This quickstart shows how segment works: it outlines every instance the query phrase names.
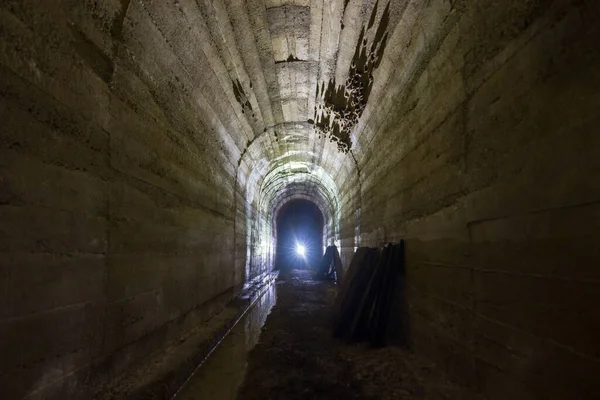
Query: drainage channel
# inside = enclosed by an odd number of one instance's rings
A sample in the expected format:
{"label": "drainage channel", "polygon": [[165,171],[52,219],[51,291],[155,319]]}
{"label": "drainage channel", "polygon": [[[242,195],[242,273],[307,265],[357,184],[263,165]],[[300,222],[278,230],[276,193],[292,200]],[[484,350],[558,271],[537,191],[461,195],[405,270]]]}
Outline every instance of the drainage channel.
{"label": "drainage channel", "polygon": [[231,329],[214,348],[199,366],[194,373],[175,395],[174,400],[197,400],[201,399],[214,400],[232,400],[236,398],[238,391],[244,380],[247,364],[247,357],[249,352],[258,342],[262,328],[270,311],[276,302],[276,282],[271,282]]}

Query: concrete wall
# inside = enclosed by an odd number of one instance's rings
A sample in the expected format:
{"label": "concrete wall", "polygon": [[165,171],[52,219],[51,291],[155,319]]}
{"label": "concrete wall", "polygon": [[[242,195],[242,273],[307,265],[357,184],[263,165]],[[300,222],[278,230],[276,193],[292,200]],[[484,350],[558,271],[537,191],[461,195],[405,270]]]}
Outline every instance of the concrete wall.
{"label": "concrete wall", "polygon": [[[6,0],[0,3],[0,318],[0,394],[5,397],[89,398],[104,385],[222,307],[247,277],[266,271],[273,252],[273,211],[288,198],[310,198],[324,211],[327,243],[339,245],[346,266],[356,246],[406,238],[412,346],[447,368],[457,379],[491,398],[590,398],[600,372],[598,299],[600,203],[598,111],[600,105],[599,2],[579,0],[394,0],[382,3],[359,0],[185,0],[173,1],[119,0]],[[322,109],[330,110],[343,134],[331,143],[336,131],[323,125]],[[337,105],[340,84],[352,88],[353,98]],[[369,60],[367,71],[356,71],[356,59]]]}
{"label": "concrete wall", "polygon": [[427,2],[409,1],[400,23],[396,27],[388,51],[361,122],[364,133],[359,142],[358,160],[362,186],[361,224],[362,244],[377,245],[384,241],[406,239],[407,276],[411,343],[415,350],[429,356],[459,380],[490,399],[551,399],[596,398],[600,392],[600,311],[600,178],[600,47],[599,2],[580,1],[508,1],[446,2],[438,0]]}
{"label": "concrete wall", "polygon": [[321,41],[321,30],[329,32],[328,22],[340,16],[343,1],[336,1],[336,13],[320,24],[328,8],[320,4],[252,0],[248,1],[55,0],[51,1],[9,0],[0,3],[0,213],[0,353],[0,397],[87,398],[109,386],[112,378],[136,364],[221,308],[248,278],[269,270],[274,251],[272,212],[285,198],[307,197],[319,204],[328,216],[325,240],[333,242],[339,237],[338,192],[331,175],[356,177],[352,160],[337,151],[337,145],[312,134],[308,117],[314,113],[314,87],[321,70],[331,71],[338,39],[334,34]]}
{"label": "concrete wall", "polygon": [[[234,251],[234,192],[237,162],[246,144],[247,123],[238,119],[241,109],[233,96],[230,79],[221,85],[216,81],[222,63],[217,54],[211,61],[202,51],[203,36],[199,10],[186,1],[184,10],[162,2],[118,1],[3,1],[0,7],[0,86],[2,131],[0,145],[0,397],[13,400],[31,393],[31,398],[91,398],[91,391],[104,389],[100,384],[163,347],[187,327],[202,321],[228,301],[244,277],[242,271],[234,271]],[[198,86],[199,81],[211,87]]]}

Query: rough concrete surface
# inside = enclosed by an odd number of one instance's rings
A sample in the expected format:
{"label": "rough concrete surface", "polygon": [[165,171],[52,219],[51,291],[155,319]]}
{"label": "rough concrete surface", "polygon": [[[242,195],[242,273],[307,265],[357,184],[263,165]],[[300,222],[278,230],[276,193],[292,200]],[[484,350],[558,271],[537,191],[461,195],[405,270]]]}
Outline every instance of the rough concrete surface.
{"label": "rough concrete surface", "polygon": [[600,369],[600,235],[600,113],[600,2],[593,0],[163,0],[53,0],[3,0],[0,9],[0,398],[89,398],[99,387],[110,387],[117,379],[220,311],[235,297],[247,280],[272,269],[276,246],[276,215],[290,200],[305,199],[316,203],[323,215],[325,245],[337,245],[346,268],[356,248],[405,239],[411,350],[432,360],[456,381],[489,399],[598,398]]}

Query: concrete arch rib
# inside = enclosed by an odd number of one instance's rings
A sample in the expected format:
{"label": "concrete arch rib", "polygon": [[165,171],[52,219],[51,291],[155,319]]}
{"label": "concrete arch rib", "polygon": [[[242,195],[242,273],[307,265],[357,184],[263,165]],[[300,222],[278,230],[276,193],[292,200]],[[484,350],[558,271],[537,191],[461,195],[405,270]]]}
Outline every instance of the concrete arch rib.
{"label": "concrete arch rib", "polygon": [[309,160],[313,156],[307,152],[290,152],[271,161],[261,160],[249,174],[244,183],[246,187],[245,212],[245,225],[246,231],[245,240],[247,244],[246,253],[245,275],[247,279],[267,272],[271,267],[274,260],[276,233],[276,215],[284,204],[292,200],[303,198],[315,203],[323,214],[324,220],[324,244],[339,244],[340,226],[340,196],[338,187],[330,173],[320,166]]}
{"label": "concrete arch rib", "polygon": [[309,146],[292,143],[295,135],[315,134],[305,122],[297,121],[268,127],[247,144],[237,163],[234,209],[235,221],[235,280],[240,286],[244,281],[271,270],[274,260],[276,229],[276,216],[282,205],[295,198],[305,198],[318,206],[324,216],[324,232],[323,243],[337,245],[343,253],[345,247],[349,256],[358,241],[359,232],[350,240],[341,241],[342,231],[348,231],[348,226],[342,226],[342,219],[349,215],[355,215],[360,207],[360,179],[353,155],[339,152],[335,144],[325,140],[316,141]]}
{"label": "concrete arch rib", "polygon": [[287,162],[282,168],[276,168],[268,174],[263,182],[262,189],[261,207],[271,219],[271,225],[275,222],[275,217],[283,200],[303,195],[309,198],[318,205],[322,212],[326,222],[326,229],[328,233],[325,243],[333,244],[339,237],[340,200],[338,187],[329,174],[322,167],[305,162]]}
{"label": "concrete arch rib", "polygon": [[329,241],[333,240],[334,226],[334,213],[330,206],[322,197],[298,192],[294,192],[280,196],[273,205],[272,220],[272,236],[277,239],[278,235],[278,227],[277,223],[279,215],[285,205],[296,200],[306,200],[316,205],[316,206],[320,211],[323,218],[323,226],[322,241],[325,246],[329,245]]}

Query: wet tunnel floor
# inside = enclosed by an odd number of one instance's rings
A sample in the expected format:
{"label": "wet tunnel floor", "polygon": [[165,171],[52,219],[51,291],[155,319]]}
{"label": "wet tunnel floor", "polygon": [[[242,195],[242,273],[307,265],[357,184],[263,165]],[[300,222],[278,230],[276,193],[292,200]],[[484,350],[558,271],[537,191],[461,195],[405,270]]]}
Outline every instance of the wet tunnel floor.
{"label": "wet tunnel floor", "polygon": [[282,399],[459,399],[472,398],[460,388],[448,382],[435,366],[404,349],[396,347],[373,349],[360,345],[350,345],[334,340],[331,335],[330,312],[336,293],[336,288],[333,284],[313,280],[309,271],[296,271],[281,275],[275,288],[270,288],[224,341],[221,345],[183,389],[176,399],[218,400],[235,399],[247,400]]}

